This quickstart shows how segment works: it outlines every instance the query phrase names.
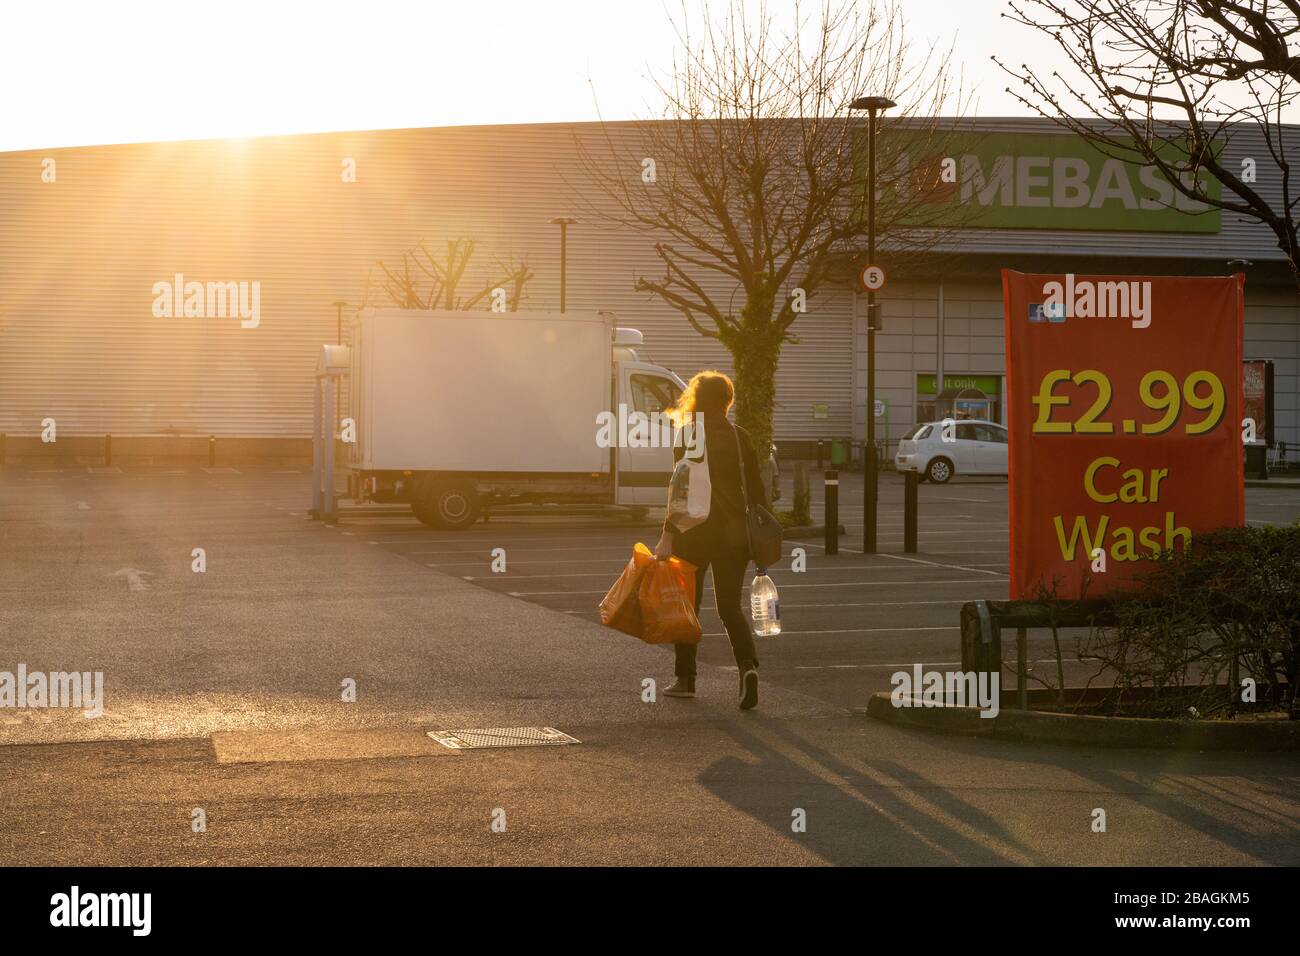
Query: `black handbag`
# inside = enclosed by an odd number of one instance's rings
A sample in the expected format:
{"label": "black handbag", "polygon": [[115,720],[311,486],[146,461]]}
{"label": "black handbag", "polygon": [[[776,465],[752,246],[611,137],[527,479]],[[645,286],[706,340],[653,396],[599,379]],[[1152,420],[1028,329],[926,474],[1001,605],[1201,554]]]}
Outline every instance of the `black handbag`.
{"label": "black handbag", "polygon": [[759,569],[765,569],[776,564],[782,558],[782,528],[776,517],[764,507],[751,505],[747,483],[747,471],[738,429],[733,428],[736,444],[745,509],[745,519],[750,555]]}

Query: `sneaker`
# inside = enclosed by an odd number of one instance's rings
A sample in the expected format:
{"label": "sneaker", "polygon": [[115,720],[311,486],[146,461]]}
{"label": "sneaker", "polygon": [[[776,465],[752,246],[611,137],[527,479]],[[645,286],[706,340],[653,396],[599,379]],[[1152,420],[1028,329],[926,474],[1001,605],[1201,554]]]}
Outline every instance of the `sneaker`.
{"label": "sneaker", "polygon": [[687,698],[695,698],[695,677],[682,677],[678,676],[674,683],[664,690],[664,695],[668,697]]}
{"label": "sneaker", "polygon": [[741,710],[753,709],[758,703],[758,671],[752,665],[741,673],[739,706]]}

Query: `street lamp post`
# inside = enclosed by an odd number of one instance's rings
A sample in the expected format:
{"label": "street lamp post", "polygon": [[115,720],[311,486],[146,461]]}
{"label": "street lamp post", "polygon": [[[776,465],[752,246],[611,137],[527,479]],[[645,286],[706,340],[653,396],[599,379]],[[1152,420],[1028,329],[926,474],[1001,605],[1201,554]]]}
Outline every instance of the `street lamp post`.
{"label": "street lamp post", "polygon": [[[874,418],[875,392],[875,335],[877,327],[875,290],[867,289],[867,385],[866,412],[866,440],[864,448],[864,515],[863,554],[874,554],[877,549],[877,501],[878,493],[877,460]],[[897,105],[886,97],[868,96],[855,99],[850,105],[851,110],[868,110],[868,128],[867,132],[868,154],[867,198],[868,218],[867,238],[868,244],[868,263],[875,264],[875,210],[876,188],[875,147],[876,116],[879,112]]]}
{"label": "street lamp post", "polygon": [[560,313],[564,314],[566,310],[567,262],[567,229],[570,224],[576,223],[577,219],[562,217],[550,219],[551,224],[559,224],[560,231]]}
{"label": "street lamp post", "polygon": [[[336,344],[343,345],[343,309],[349,305],[345,301],[337,300],[331,303],[336,309]],[[335,433],[337,432],[340,415],[340,407],[342,396],[342,387],[335,387],[335,406],[333,410]]]}
{"label": "street lamp post", "polygon": [[331,303],[336,309],[336,344],[343,344],[342,332],[343,318],[343,309],[349,304],[344,301],[339,300]]}

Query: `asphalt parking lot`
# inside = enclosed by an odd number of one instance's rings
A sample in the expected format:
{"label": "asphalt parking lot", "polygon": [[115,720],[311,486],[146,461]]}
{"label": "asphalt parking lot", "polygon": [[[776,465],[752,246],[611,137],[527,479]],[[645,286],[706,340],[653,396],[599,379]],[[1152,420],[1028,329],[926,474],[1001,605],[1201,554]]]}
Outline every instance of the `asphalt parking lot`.
{"label": "asphalt parking lot", "polygon": [[[919,552],[903,554],[902,478],[892,472],[882,475],[877,555],[862,554],[862,475],[846,472],[840,486],[840,521],[846,528],[836,555],[826,555],[821,534],[787,538],[782,564],[768,570],[781,592],[783,633],[758,640],[762,680],[845,709],[862,708],[871,693],[890,688],[890,675],[916,664],[948,670],[960,663],[959,609],[966,601],[1007,597],[1008,548],[1007,487],[1004,479],[955,479],[946,485],[922,484],[919,490]],[[427,529],[402,507],[367,508],[340,498],[343,516],[338,525],[322,526],[307,519],[308,475],[300,468],[251,469],[65,466],[57,468],[8,468],[6,480],[29,492],[61,498],[82,509],[100,493],[133,495],[144,486],[167,501],[167,490],[202,484],[222,507],[245,507],[292,519],[369,547],[383,549],[429,571],[455,577],[491,591],[592,622],[599,622],[598,604],[627,561],[636,541],[653,546],[659,532],[660,511],[639,522],[618,508],[521,507],[498,510],[466,532]],[[1300,520],[1300,488],[1247,488],[1247,521],[1256,524],[1287,524]],[[706,589],[701,619],[705,634],[699,661],[735,673],[730,647],[713,604],[711,586]],[[1031,632],[1028,647],[1032,670],[1054,679],[1054,652],[1048,632]],[[1066,631],[1066,682],[1076,686],[1094,675],[1090,666],[1069,661],[1071,632]],[[822,486],[812,488],[813,522],[823,521]],[[494,549],[504,549],[506,571],[492,571]],[[791,568],[795,550],[803,549],[805,570]],[[671,675],[670,650],[662,647],[664,677]],[[792,491],[788,467],[782,501],[788,504]]]}
{"label": "asphalt parking lot", "polygon": [[[542,864],[1003,863],[1202,865],[1296,861],[1296,758],[1289,754],[1171,753],[1044,746],[913,732],[850,714],[901,665],[956,661],[960,601],[1005,593],[1005,484],[967,482],[922,489],[922,553],[902,560],[896,478],[883,481],[883,554],[866,558],[852,549],[860,528],[860,491],[846,480],[843,553],[825,558],[816,539],[806,541],[808,570],[773,569],[784,594],[785,634],[761,643],[764,683],[758,710],[738,711],[729,649],[708,603],[697,700],[643,699],[644,679],[672,673],[668,652],[595,624],[597,603],[637,540],[652,541],[658,527],[622,516],[531,511],[497,515],[464,534],[431,533],[409,516],[348,513],[333,527],[309,520],[306,470],[68,465],[6,468],[0,475],[0,669],[103,671],[104,713],[89,720],[76,707],[0,709],[0,862],[45,864],[424,863]],[[430,741],[428,730],[557,726],[582,746],[450,751]],[[1295,491],[1249,491],[1250,521],[1291,521],[1300,509]],[[1113,830],[1101,841],[1089,825],[1094,807],[1107,807]],[[510,833],[492,833],[488,814],[508,807]],[[809,811],[808,833],[790,832],[791,807]],[[506,549],[507,573],[491,573],[491,549]],[[207,832],[190,829],[194,807],[207,813]],[[194,573],[193,548],[206,549],[206,571]],[[353,702],[339,694],[344,679],[360,689]]]}
{"label": "asphalt parking lot", "polygon": [[[918,554],[903,554],[903,481],[896,473],[882,475],[877,555],[862,554],[863,488],[861,474],[846,473],[840,486],[840,521],[846,528],[837,555],[825,555],[823,536],[791,536],[781,565],[769,571],[781,594],[783,633],[776,638],[758,639],[762,678],[847,708],[862,707],[871,692],[890,689],[890,675],[919,661],[927,667],[950,668],[960,663],[959,608],[967,600],[1007,598],[1008,550],[1007,483],[1002,479],[956,479],[944,485],[920,485]],[[420,564],[519,599],[598,622],[597,605],[626,563],[637,540],[653,548],[659,529],[654,511],[644,522],[634,522],[612,509],[603,514],[583,513],[582,509],[511,508],[464,532],[433,531],[408,518],[347,515],[339,528]],[[1248,522],[1290,523],[1300,519],[1300,490],[1249,489],[1247,493]],[[700,619],[705,633],[700,661],[735,669],[728,642],[707,589]],[[1033,667],[1055,664],[1048,633],[1032,632],[1028,645]],[[1067,682],[1086,681],[1094,671],[1076,662],[1067,667]],[[813,488],[813,521],[822,523],[822,488]],[[493,551],[505,549],[505,572],[491,570]],[[792,570],[792,552],[802,547],[807,570]],[[783,501],[789,502],[792,489],[787,475]]]}

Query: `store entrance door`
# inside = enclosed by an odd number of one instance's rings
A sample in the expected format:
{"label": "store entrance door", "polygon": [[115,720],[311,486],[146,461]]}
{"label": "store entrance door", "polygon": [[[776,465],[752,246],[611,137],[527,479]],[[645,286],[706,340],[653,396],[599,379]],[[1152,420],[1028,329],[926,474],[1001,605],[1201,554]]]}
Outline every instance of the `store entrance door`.
{"label": "store entrance door", "polygon": [[941,417],[950,417],[957,420],[978,420],[997,421],[997,400],[975,388],[963,388],[961,389],[946,389],[938,399],[938,410]]}
{"label": "store entrance door", "polygon": [[916,422],[940,421],[946,418],[961,420],[986,420],[1000,423],[1002,386],[1001,377],[996,375],[963,373],[946,375],[944,379],[945,388],[936,396],[936,376],[932,374],[918,374],[916,388]]}
{"label": "store entrance door", "polygon": [[993,420],[994,408],[994,401],[983,394],[971,390],[967,390],[954,400],[954,419]]}

